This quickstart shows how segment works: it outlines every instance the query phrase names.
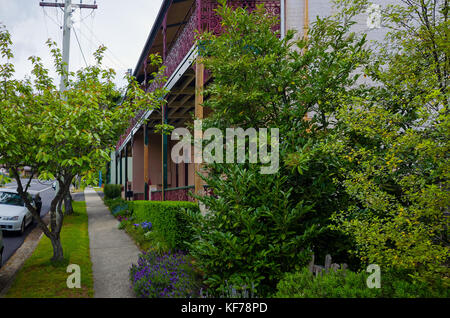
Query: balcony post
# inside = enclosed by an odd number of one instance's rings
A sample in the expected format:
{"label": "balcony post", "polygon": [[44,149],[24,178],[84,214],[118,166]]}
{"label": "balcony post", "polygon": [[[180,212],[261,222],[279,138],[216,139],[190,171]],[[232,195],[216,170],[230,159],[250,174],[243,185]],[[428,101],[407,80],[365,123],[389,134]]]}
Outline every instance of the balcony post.
{"label": "balcony post", "polygon": [[167,53],[166,33],[167,29],[167,12],[164,17],[162,27],[163,45],[163,62],[165,62],[166,61]]}
{"label": "balcony post", "polygon": [[[201,60],[201,56],[198,56],[196,61],[195,76],[195,119],[203,119],[203,97],[204,75],[204,65]],[[201,194],[202,188],[202,180],[199,175],[201,171],[202,164],[194,162],[194,191],[197,195]],[[202,4],[202,0],[196,0],[196,8],[197,28],[198,32],[202,32],[202,21],[201,16]],[[198,132],[194,131],[194,136],[200,134],[199,137],[202,137],[202,131]]]}
{"label": "balcony post", "polygon": [[115,162],[115,184],[119,184],[119,180],[118,165],[118,154],[116,153],[114,154]]}
{"label": "balcony post", "polygon": [[[195,119],[202,120],[204,115],[203,112],[203,105],[202,107],[203,102],[204,70],[204,65],[200,59],[202,58],[199,55],[196,62],[196,79],[195,86],[196,84],[195,93]],[[203,181],[200,176],[202,165],[203,164],[194,162],[195,174],[194,176],[195,194],[201,194]],[[202,138],[202,131],[194,131],[194,135]]]}
{"label": "balcony post", "polygon": [[122,182],[123,178],[123,172],[122,174],[123,170],[122,165],[123,165],[122,163],[123,159],[122,161],[123,155],[122,156],[123,150],[120,151],[120,157],[119,155],[120,164],[119,162],[120,166],[119,165],[120,169],[120,176],[119,174],[120,178],[119,179],[120,183],[118,183],[122,185],[123,181]]}
{"label": "balcony post", "polygon": [[[167,187],[167,167],[168,145],[168,138],[167,136],[164,132],[162,135],[162,189],[162,201],[165,201],[165,190]],[[162,110],[162,122],[164,125],[167,124],[167,105],[163,105]]]}
{"label": "balcony post", "polygon": [[147,124],[143,124],[144,136],[144,198],[145,200],[149,200],[149,160],[148,146],[149,142],[148,129]]}
{"label": "balcony post", "polygon": [[202,0],[196,0],[196,12],[197,18],[197,29],[200,33],[202,30],[201,11],[202,7]]}
{"label": "balcony post", "polygon": [[125,147],[125,172],[124,192],[126,196],[127,190],[128,180],[128,155],[129,153],[128,148],[128,144],[126,144]]}

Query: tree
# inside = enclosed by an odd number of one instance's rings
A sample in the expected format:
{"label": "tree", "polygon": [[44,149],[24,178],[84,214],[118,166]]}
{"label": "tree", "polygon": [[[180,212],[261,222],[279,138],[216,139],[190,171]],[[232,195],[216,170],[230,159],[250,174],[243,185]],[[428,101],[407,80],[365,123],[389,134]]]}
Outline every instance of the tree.
{"label": "tree", "polygon": [[192,254],[196,257],[210,287],[219,291],[229,284],[236,288],[254,285],[260,297],[268,295],[285,272],[289,272],[309,262],[312,252],[321,257],[330,252],[337,261],[344,261],[349,242],[337,231],[331,231],[328,227],[332,213],[347,205],[347,195],[343,188],[332,184],[339,170],[339,162],[322,149],[334,125],[335,115],[342,101],[359,94],[359,88],[354,85],[359,76],[357,70],[366,61],[365,38],[349,32],[353,23],[349,18],[333,17],[316,20],[307,37],[294,42],[294,33],[290,30],[284,39],[280,39],[279,32],[274,32],[274,27],[278,22],[275,17],[267,15],[261,6],[251,14],[244,8],[231,9],[223,1],[217,12],[222,19],[223,33],[218,36],[206,32],[199,37],[204,64],[213,76],[212,84],[206,88],[204,108],[211,113],[203,122],[204,128],[214,127],[221,129],[224,136],[226,128],[279,128],[280,142],[280,168],[276,173],[264,175],[260,173],[261,164],[248,163],[248,153],[246,163],[236,164],[210,163],[204,168],[209,172],[205,180],[214,195],[198,198],[210,210],[205,217],[197,216],[195,223],[196,240],[190,246]]}
{"label": "tree", "polygon": [[[407,0],[400,5],[388,6],[383,13],[383,22],[390,30],[385,42],[379,44],[379,52],[373,56],[373,63],[367,67],[366,73],[377,83],[367,94],[342,105],[338,113],[339,128],[336,132],[334,146],[330,148],[331,152],[340,154],[342,160],[347,162],[344,171],[347,176],[341,183],[354,202],[348,208],[336,213],[337,228],[350,235],[355,240],[356,246],[353,251],[366,263],[376,263],[386,270],[403,271],[414,278],[431,284],[444,283],[448,288],[449,262],[448,216],[449,196],[449,150],[448,75],[450,70],[448,43],[448,1]],[[355,11],[365,7],[365,1],[340,1],[345,7]]]}
{"label": "tree", "polygon": [[[9,32],[2,26],[0,33],[0,51],[6,62],[0,65],[0,75],[2,79],[0,109],[0,163],[9,168],[18,185],[18,191],[46,236],[50,238],[53,246],[53,261],[63,260],[63,252],[60,237],[64,216],[58,207],[69,192],[70,185],[76,175],[80,175],[86,183],[90,183],[96,176],[97,167],[109,160],[110,151],[137,111],[161,106],[162,101],[162,90],[157,90],[152,93],[144,93],[133,78],[127,77],[129,83],[126,92],[126,98],[121,98],[124,92],[116,88],[113,82],[115,72],[111,69],[104,69],[101,63],[105,47],[100,47],[94,54],[97,64],[67,75],[66,90],[62,94],[58,92],[48,71],[43,65],[39,57],[29,58],[33,65],[32,76],[22,80],[13,79],[14,66],[9,62],[13,56],[10,46],[11,41]],[[50,212],[50,229],[45,225],[26,195],[33,175],[45,179],[56,179],[59,184],[59,189],[51,203]],[[62,62],[60,51],[53,42],[48,41],[56,70],[59,75],[63,75],[65,71]],[[30,166],[33,174],[25,184],[20,178],[19,169],[24,166]],[[153,64],[160,64],[160,58],[152,57]],[[156,80],[163,80],[160,72],[154,75]]]}

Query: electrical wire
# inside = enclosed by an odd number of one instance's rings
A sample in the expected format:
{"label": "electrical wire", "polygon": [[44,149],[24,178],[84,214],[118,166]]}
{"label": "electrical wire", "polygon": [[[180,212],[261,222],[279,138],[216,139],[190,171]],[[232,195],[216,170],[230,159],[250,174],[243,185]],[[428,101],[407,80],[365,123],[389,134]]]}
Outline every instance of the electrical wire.
{"label": "electrical wire", "polygon": [[54,23],[60,28],[63,26],[54,18],[49,15],[48,14],[43,7],[42,9],[45,15],[46,16]]}
{"label": "electrical wire", "polygon": [[[106,49],[106,50],[110,52],[111,56],[120,64],[126,69],[127,69],[127,65],[126,65],[118,58],[115,55],[107,46]],[[101,44],[101,42],[95,34],[89,27],[86,23],[82,22],[84,24],[85,28],[87,28],[90,33],[99,44]]]}
{"label": "electrical wire", "polygon": [[47,22],[46,15],[44,7],[42,7],[43,17],[44,23],[46,30],[48,40],[50,38]]}
{"label": "electrical wire", "polygon": [[[111,52],[113,52],[107,48],[107,51],[106,51],[105,52],[105,58],[106,58],[119,69],[123,69],[125,70],[128,68],[124,65],[126,64],[121,63],[117,58],[113,58],[113,55],[110,55],[106,52],[108,51]],[[103,45],[101,42],[95,43],[90,39],[84,33],[80,32],[80,35],[87,40],[92,44],[95,46]],[[121,64],[123,65],[120,65]]]}
{"label": "electrical wire", "polygon": [[84,61],[86,65],[87,68],[88,66],[88,64],[85,58],[80,42],[77,35],[75,27],[73,29],[78,45],[82,55]]}

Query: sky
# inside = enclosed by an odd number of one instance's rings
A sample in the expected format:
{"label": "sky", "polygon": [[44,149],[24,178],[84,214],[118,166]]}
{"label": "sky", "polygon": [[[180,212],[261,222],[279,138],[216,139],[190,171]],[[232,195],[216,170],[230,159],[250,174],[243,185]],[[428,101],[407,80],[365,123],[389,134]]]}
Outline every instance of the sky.
{"label": "sky", "polygon": [[[117,70],[117,85],[124,85],[123,74],[129,69],[134,69],[158,13],[162,0],[97,0],[98,10],[76,9],[73,14],[73,28],[71,34],[71,43],[69,67],[71,71],[75,71],[85,66],[94,63],[92,53],[102,44],[107,47],[104,59],[104,65]],[[62,48],[62,30],[63,12],[60,8],[44,7],[39,6],[40,0],[0,0],[0,23],[6,26],[12,37],[16,78],[21,79],[30,74],[31,70],[31,62],[27,59],[31,56],[40,56],[46,68],[51,69],[53,65],[49,50],[45,43],[49,38],[53,40]],[[55,79],[55,83],[59,85],[59,79],[52,69],[50,73]],[[93,4],[95,0],[82,0],[83,4]],[[64,2],[64,0],[45,0],[49,2]],[[81,0],[72,0],[73,4],[78,4]]]}

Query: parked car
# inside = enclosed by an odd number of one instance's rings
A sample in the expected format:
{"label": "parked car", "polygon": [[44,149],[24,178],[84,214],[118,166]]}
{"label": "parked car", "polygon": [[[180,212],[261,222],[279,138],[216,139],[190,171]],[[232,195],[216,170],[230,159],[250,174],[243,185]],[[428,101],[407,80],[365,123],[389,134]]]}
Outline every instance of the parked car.
{"label": "parked car", "polygon": [[0,187],[4,186],[7,182],[6,179],[7,181],[8,176],[4,173],[0,171]]}
{"label": "parked car", "polygon": [[[4,231],[15,231],[23,234],[26,228],[29,224],[33,222],[33,218],[31,213],[26,207],[24,202],[16,190],[8,189],[0,189],[0,229]],[[31,201],[35,204],[30,194],[28,194]]]}
{"label": "parked car", "polygon": [[3,257],[4,244],[3,241],[2,231],[0,229],[0,268],[2,267]]}

